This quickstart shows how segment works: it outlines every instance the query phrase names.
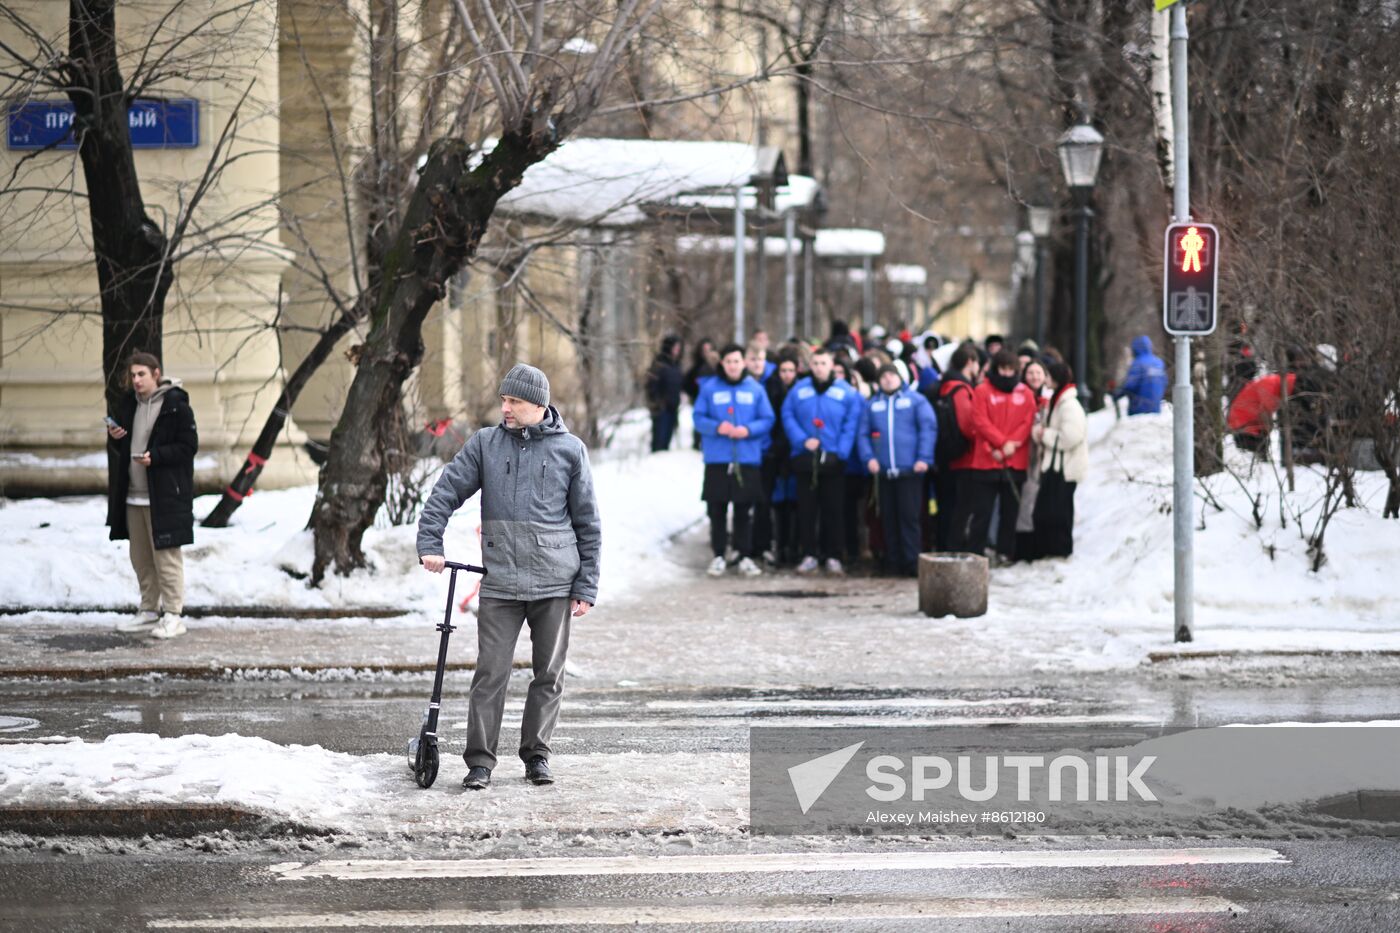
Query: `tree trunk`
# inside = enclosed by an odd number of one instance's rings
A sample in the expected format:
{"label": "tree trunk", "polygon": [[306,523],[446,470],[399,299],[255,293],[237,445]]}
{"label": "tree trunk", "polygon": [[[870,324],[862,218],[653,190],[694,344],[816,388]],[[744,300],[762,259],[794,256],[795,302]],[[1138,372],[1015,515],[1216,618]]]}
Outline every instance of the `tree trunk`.
{"label": "tree trunk", "polygon": [[423,358],[421,327],[428,312],[445,295],[448,279],[475,253],[499,198],[518,184],[526,168],[547,156],[558,144],[556,137],[533,137],[514,132],[505,134],[475,169],[471,167],[471,149],[463,139],[444,139],[433,144],[393,244],[384,258],[382,279],[371,310],[371,326],[339,421],[332,433],[328,459],[321,472],[317,499],[309,522],[316,540],[311,582],[317,585],[331,568],[344,575],[366,565],[361,540],[384,501],[390,457],[397,441],[393,432],[404,383]]}
{"label": "tree trunk", "polygon": [[796,170],[797,174],[815,177],[813,153],[811,109],[811,89],[809,84],[813,71],[811,60],[804,60],[797,65],[795,78],[798,155]]}
{"label": "tree trunk", "polygon": [[69,29],[68,96],[75,109],[74,129],[86,184],[103,323],[103,366],[106,400],[110,411],[125,392],[124,359],[137,349],[161,356],[163,307],[173,277],[167,258],[167,237],[146,213],[130,141],[128,110],[130,102],[118,62],[115,32],[115,0],[70,0]]}

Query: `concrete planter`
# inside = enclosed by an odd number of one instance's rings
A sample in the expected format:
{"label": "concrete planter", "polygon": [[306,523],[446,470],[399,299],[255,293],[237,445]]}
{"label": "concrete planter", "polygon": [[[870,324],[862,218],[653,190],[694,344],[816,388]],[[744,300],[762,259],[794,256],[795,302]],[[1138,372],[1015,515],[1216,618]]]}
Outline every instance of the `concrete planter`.
{"label": "concrete planter", "polygon": [[985,557],[969,553],[926,553],[919,556],[919,607],[921,612],[930,617],[955,616],[961,619],[986,615],[988,605],[989,565]]}

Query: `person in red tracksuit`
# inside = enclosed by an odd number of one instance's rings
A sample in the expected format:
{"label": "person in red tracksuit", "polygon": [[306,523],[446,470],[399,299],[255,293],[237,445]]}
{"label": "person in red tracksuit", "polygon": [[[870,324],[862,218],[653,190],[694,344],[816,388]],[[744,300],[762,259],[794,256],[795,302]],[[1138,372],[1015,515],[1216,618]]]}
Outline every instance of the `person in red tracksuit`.
{"label": "person in red tracksuit", "polygon": [[1000,499],[1000,521],[997,534],[997,565],[1006,565],[1015,559],[1016,527],[1020,491],[1029,465],[1030,436],[1038,404],[1032,392],[1019,378],[1019,361],[1014,353],[1003,348],[993,356],[986,380],[974,389],[970,409],[969,435],[972,445],[964,490],[960,490],[959,507],[966,510],[967,522],[955,522],[956,529],[966,535],[959,550],[977,554],[984,552],[994,506]]}
{"label": "person in red tracksuit", "polygon": [[[935,406],[937,412],[945,399],[951,399],[954,413],[954,423],[941,424],[938,444],[935,451],[935,490],[938,506],[936,536],[937,549],[942,552],[959,550],[964,539],[968,512],[958,504],[966,501],[966,471],[970,468],[973,454],[971,432],[971,400],[980,367],[978,352],[975,344],[965,343],[955,350],[938,385]],[[963,441],[959,443],[954,435],[962,435]]]}

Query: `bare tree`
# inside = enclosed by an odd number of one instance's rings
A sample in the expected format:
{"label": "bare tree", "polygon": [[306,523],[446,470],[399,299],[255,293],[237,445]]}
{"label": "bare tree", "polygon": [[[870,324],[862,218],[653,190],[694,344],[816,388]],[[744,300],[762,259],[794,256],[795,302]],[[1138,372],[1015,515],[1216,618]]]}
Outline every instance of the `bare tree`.
{"label": "bare tree", "polygon": [[[315,535],[314,582],[332,568],[344,574],[365,565],[361,540],[384,500],[389,456],[393,444],[404,383],[423,358],[422,323],[434,304],[444,296],[449,278],[475,253],[500,198],[519,183],[526,169],[546,157],[598,107],[629,46],[658,7],[660,0],[624,0],[618,5],[582,3],[568,12],[551,11],[548,31],[544,1],[492,3],[454,0],[453,6],[470,49],[466,64],[488,88],[499,136],[479,149],[461,135],[446,135],[432,142],[401,220],[391,237],[377,285],[368,292],[370,326],[340,421],[335,428],[310,523]],[[589,31],[591,23],[599,34],[589,61],[562,54],[564,43]],[[477,114],[464,103],[457,113],[462,127]]]}
{"label": "bare tree", "polygon": [[[250,85],[244,87],[240,104],[219,132],[203,172],[182,194],[178,211],[168,224],[152,219],[134,157],[128,119],[129,107],[138,100],[160,96],[162,86],[175,76],[237,81],[236,71],[218,63],[225,52],[237,46],[239,29],[265,0],[246,0],[200,15],[194,28],[172,26],[188,4],[178,0],[160,17],[143,45],[129,52],[119,43],[116,0],[69,0],[66,49],[45,32],[45,22],[17,5],[0,2],[0,22],[18,37],[0,47],[0,79],[5,80],[7,99],[24,98],[47,91],[63,94],[75,109],[71,132],[82,168],[103,331],[103,370],[109,407],[121,396],[122,360],[136,348],[159,354],[163,344],[165,307],[179,261],[204,249],[228,248],[238,235],[198,215],[208,195],[219,187]],[[18,162],[0,195],[34,194],[20,173],[40,151]],[[72,198],[72,187],[48,189],[45,194]],[[44,223],[49,204],[44,204],[29,222]],[[122,59],[135,62],[124,74]]]}

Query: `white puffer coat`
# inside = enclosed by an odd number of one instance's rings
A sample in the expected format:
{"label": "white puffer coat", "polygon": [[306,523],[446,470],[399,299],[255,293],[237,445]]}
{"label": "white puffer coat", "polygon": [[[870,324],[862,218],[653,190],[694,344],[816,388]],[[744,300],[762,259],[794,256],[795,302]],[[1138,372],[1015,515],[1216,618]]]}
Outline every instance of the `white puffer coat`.
{"label": "white puffer coat", "polygon": [[1041,470],[1062,469],[1067,482],[1080,482],[1087,476],[1088,467],[1087,417],[1078,399],[1075,387],[1070,385],[1061,395],[1048,414],[1041,441]]}

